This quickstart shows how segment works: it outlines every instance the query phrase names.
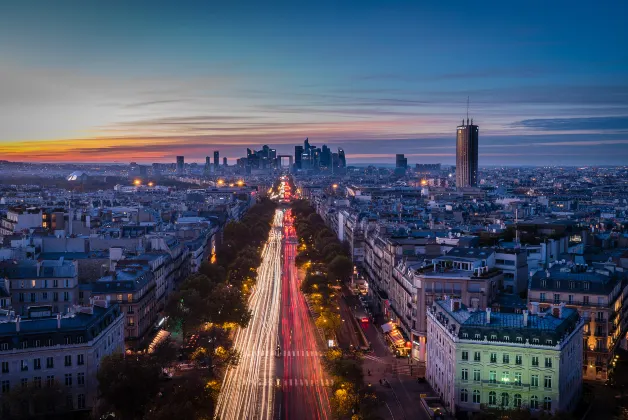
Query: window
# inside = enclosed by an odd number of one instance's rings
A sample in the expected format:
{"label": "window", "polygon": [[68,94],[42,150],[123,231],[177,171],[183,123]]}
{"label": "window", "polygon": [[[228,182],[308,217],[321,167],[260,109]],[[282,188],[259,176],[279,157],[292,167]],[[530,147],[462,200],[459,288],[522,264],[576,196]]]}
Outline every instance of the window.
{"label": "window", "polygon": [[54,279],[56,280],[53,280],[53,287],[57,288],[58,286],[58,280]]}
{"label": "window", "polygon": [[546,397],[544,398],[543,409],[547,411],[551,411],[551,399],[550,397]]}
{"label": "window", "polygon": [[65,279],[64,282],[64,286],[65,288],[69,288],[70,287],[70,283],[69,279]]}
{"label": "window", "polygon": [[117,294],[117,301],[120,302],[122,301],[122,294]]}
{"label": "window", "polygon": [[589,305],[589,296],[583,296],[583,304],[585,305]]}
{"label": "window", "polygon": [[464,368],[466,369],[462,369],[461,374],[461,378],[463,381],[467,381],[468,379],[468,369]]}
{"label": "window", "polygon": [[481,334],[475,334],[475,339],[477,340],[481,340]]}
{"label": "window", "polygon": [[492,383],[496,383],[496,371],[490,371],[489,374],[489,382]]}
{"label": "window", "polygon": [[68,301],[70,300],[70,296],[69,292],[64,292],[63,295],[64,296],[63,299],[64,301]]}
{"label": "window", "polygon": [[490,362],[493,363],[497,363],[497,353],[491,353],[490,356]]}
{"label": "window", "polygon": [[83,373],[78,373],[77,376],[77,385],[80,387],[84,386],[85,380],[85,374]]}
{"label": "window", "polygon": [[508,364],[509,362],[509,354],[505,353],[503,355],[503,362],[504,364]]}
{"label": "window", "polygon": [[568,302],[569,304],[573,304],[574,300],[574,295],[570,295],[572,294],[568,295]]}
{"label": "window", "polygon": [[66,355],[64,358],[64,365],[67,366],[72,366],[72,359],[71,355]]}
{"label": "window", "polygon": [[3,380],[1,383],[1,389],[3,393],[6,393],[10,391],[10,382],[7,380]]}
{"label": "window", "polygon": [[9,362],[4,361],[2,362],[1,363],[1,369],[2,373],[9,373]]}
{"label": "window", "polygon": [[26,378],[22,378],[21,381],[21,385],[23,389],[26,388],[27,388],[28,384],[28,379]]}
{"label": "window", "polygon": [[496,392],[492,391],[490,392],[489,393],[489,400],[488,404],[491,405],[495,405],[497,404],[496,397]]}
{"label": "window", "polygon": [[532,366],[537,366],[539,365],[539,361],[538,356],[532,356]]}
{"label": "window", "polygon": [[553,344],[553,340],[549,339],[546,340],[546,345],[548,345],[552,346]]}
{"label": "window", "polygon": [[72,374],[65,374],[65,386],[70,387],[72,386]]}
{"label": "window", "polygon": [[478,362],[482,360],[481,359],[480,353],[481,352],[478,351],[474,352],[474,361]]}
{"label": "window", "polygon": [[46,383],[48,387],[52,387],[54,385],[55,379],[54,375],[48,375],[47,378]]}
{"label": "window", "polygon": [[491,336],[491,340],[497,340],[497,335],[492,334]]}
{"label": "window", "polygon": [[521,394],[515,394],[513,399],[513,403],[514,407],[519,408],[521,407],[522,403],[522,399]]}
{"label": "window", "polygon": [[133,300],[133,294],[129,293],[127,296],[127,298],[128,302],[132,302]]}
{"label": "window", "polygon": [[57,292],[53,292],[53,301],[57,302],[59,299],[59,293]]}
{"label": "window", "polygon": [[532,395],[530,401],[530,408],[533,409],[538,409],[539,407],[538,397],[534,395]]}
{"label": "window", "polygon": [[473,403],[479,404],[481,401],[481,395],[479,390],[474,390],[473,393]]}
{"label": "window", "polygon": [[78,409],[85,409],[85,396],[84,394],[80,394],[79,393],[77,402],[78,406]]}
{"label": "window", "polygon": [[514,376],[514,380],[515,384],[520,385],[521,385],[522,381],[522,373],[518,372],[515,372]]}
{"label": "window", "polygon": [[540,293],[540,302],[545,302],[546,298],[546,294],[544,293]]}
{"label": "window", "polygon": [[553,388],[552,387],[552,380],[551,376],[544,376],[544,388],[549,389]]}
{"label": "window", "polygon": [[515,362],[516,365],[522,365],[522,355],[516,355]]}
{"label": "window", "polygon": [[83,354],[79,354],[78,356],[77,354],[77,365],[84,365],[84,356]]}
{"label": "window", "polygon": [[49,368],[54,368],[54,361],[53,357],[47,357],[46,362],[46,367]]}
{"label": "window", "polygon": [[20,370],[23,371],[28,371],[28,366],[27,361],[23,360],[21,360],[20,363]]}
{"label": "window", "polygon": [[533,387],[538,387],[539,385],[539,376],[537,375],[531,375],[530,378],[530,386]]}
{"label": "window", "polygon": [[41,388],[42,378],[37,376],[33,378],[33,384],[34,388],[38,389]]}
{"label": "window", "polygon": [[463,351],[461,356],[463,361],[467,361],[468,359],[468,355],[469,357],[468,351]]}
{"label": "window", "polygon": [[552,361],[551,357],[545,357],[545,367],[547,368],[551,368],[552,366]]}
{"label": "window", "polygon": [[589,290],[590,285],[589,282],[584,282],[583,286],[584,288],[584,290]]}
{"label": "window", "polygon": [[532,341],[533,344],[540,344],[540,342],[539,338],[533,338]]}
{"label": "window", "polygon": [[19,293],[18,297],[19,301],[20,302],[24,302],[25,299],[24,295],[25,297],[24,293]]}
{"label": "window", "polygon": [[501,394],[501,406],[504,407],[508,407],[509,403],[509,394],[504,392],[504,393]]}
{"label": "window", "polygon": [[0,346],[0,350],[4,351],[8,350],[9,346],[8,343],[1,343]]}
{"label": "window", "polygon": [[507,383],[511,382],[510,381],[509,371],[504,371],[502,377],[502,382]]}
{"label": "window", "polygon": [[72,410],[73,408],[73,397],[71,394],[67,394],[69,395],[66,395],[66,407],[68,410]]}
{"label": "window", "polygon": [[473,381],[479,382],[481,379],[481,374],[479,369],[474,369],[473,374]]}
{"label": "window", "polygon": [[132,327],[132,326],[136,325],[134,323],[134,318],[129,316],[127,325]]}
{"label": "window", "polygon": [[509,341],[510,339],[510,337],[508,336],[503,336],[503,341]]}
{"label": "window", "polygon": [[30,302],[35,302],[36,300],[36,294],[34,293],[30,293]]}
{"label": "window", "polygon": [[560,304],[560,294],[554,294],[553,297],[554,299],[554,303],[558,304],[559,302]]}
{"label": "window", "polygon": [[462,389],[460,395],[460,401],[463,402],[467,402],[468,400],[468,391],[466,389]]}

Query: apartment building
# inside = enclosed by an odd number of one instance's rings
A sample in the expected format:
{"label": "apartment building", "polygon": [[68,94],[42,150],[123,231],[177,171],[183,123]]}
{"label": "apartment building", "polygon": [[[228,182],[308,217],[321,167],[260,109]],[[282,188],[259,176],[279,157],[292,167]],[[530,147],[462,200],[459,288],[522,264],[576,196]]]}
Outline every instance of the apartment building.
{"label": "apartment building", "polygon": [[70,313],[53,315],[51,307],[40,307],[36,314],[33,310],[29,319],[9,315],[0,322],[0,394],[9,392],[16,387],[32,385],[39,387],[58,383],[63,390],[65,407],[69,410],[89,410],[96,404],[98,385],[96,375],[102,359],[107,355],[124,351],[123,330],[124,315],[117,305],[93,306],[74,308]]}
{"label": "apartment building", "polygon": [[28,308],[32,306],[51,305],[53,313],[68,313],[71,307],[78,302],[78,265],[76,261],[68,261],[61,258],[57,260],[43,260],[39,261],[29,260],[16,261],[12,260],[0,262],[0,276],[9,280],[11,297],[13,310],[19,315],[24,316],[28,313]]}
{"label": "apartment building", "polygon": [[578,403],[582,388],[582,334],[584,322],[575,309],[568,308],[563,304],[553,306],[544,311],[534,309],[521,314],[507,313],[492,313],[490,308],[483,310],[466,307],[461,300],[448,298],[431,303],[427,310],[428,330],[428,361],[426,375],[427,380],[443,401],[446,408],[454,415],[464,412],[477,412],[489,407],[508,409],[528,408],[534,413],[544,412],[572,411]]}
{"label": "apartment building", "polygon": [[562,303],[578,311],[584,320],[584,355],[582,368],[585,379],[596,380],[607,380],[612,367],[612,362],[618,346],[625,337],[628,326],[628,310],[625,301],[628,295],[628,283],[625,273],[616,269],[614,264],[595,264],[591,266],[568,262],[550,266],[546,271],[539,271],[531,278],[528,301],[542,310],[552,305]]}

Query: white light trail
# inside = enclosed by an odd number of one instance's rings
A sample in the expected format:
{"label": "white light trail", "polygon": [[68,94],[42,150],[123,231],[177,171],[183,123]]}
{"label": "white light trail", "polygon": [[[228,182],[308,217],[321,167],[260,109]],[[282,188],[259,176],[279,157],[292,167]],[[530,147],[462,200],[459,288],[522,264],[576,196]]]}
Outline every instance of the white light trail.
{"label": "white light trail", "polygon": [[218,400],[215,415],[215,419],[226,420],[255,419],[272,420],[275,397],[274,389],[272,385],[275,374],[275,358],[274,353],[277,343],[278,330],[281,301],[281,257],[282,245],[283,211],[276,210],[272,228],[267,242],[263,249],[256,285],[249,299],[249,308],[253,314],[247,328],[237,330],[234,341],[234,347],[241,353],[238,365],[227,369]]}

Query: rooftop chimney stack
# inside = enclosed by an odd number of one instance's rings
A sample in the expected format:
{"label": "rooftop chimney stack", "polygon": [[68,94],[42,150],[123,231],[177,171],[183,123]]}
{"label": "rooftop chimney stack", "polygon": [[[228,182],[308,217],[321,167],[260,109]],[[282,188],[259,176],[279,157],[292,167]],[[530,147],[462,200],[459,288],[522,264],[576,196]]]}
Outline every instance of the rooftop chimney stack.
{"label": "rooftop chimney stack", "polygon": [[491,308],[486,307],[486,323],[489,324],[491,323]]}
{"label": "rooftop chimney stack", "polygon": [[20,332],[20,323],[21,317],[18,315],[16,318],[16,332]]}
{"label": "rooftop chimney stack", "polygon": [[57,329],[61,329],[61,315],[59,312],[56,317],[57,319]]}
{"label": "rooftop chimney stack", "polygon": [[531,302],[531,314],[536,315],[538,314],[539,307],[539,303],[537,302]]}
{"label": "rooftop chimney stack", "polygon": [[523,326],[526,327],[528,326],[528,317],[529,313],[528,310],[523,310]]}

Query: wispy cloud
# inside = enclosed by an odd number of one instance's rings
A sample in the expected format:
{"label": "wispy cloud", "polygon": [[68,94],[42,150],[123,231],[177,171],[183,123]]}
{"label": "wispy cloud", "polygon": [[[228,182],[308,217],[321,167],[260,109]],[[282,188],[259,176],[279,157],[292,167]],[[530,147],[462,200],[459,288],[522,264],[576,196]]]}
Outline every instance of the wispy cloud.
{"label": "wispy cloud", "polygon": [[558,118],[536,119],[530,119],[514,122],[512,126],[518,128],[522,128],[545,131],[571,131],[592,130],[603,131],[607,130],[614,131],[621,131],[628,130],[628,116],[618,116],[616,117],[600,117],[578,118]]}

